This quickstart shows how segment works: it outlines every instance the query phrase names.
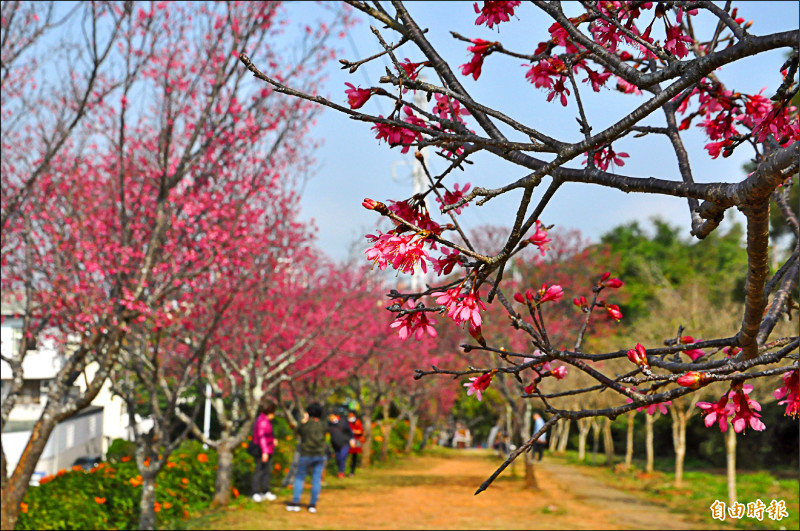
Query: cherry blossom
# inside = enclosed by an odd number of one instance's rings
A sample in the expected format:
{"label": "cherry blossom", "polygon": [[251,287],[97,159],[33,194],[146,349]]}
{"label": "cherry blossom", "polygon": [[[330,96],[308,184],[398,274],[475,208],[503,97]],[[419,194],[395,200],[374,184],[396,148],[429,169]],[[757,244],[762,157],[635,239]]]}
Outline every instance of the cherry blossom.
{"label": "cherry blossom", "polygon": [[756,401],[747,395],[753,389],[753,385],[738,383],[733,383],[729,395],[735,409],[735,414],[731,422],[736,433],[742,433],[748,426],[757,431],[763,431],[766,427],[760,419],[760,414],[756,412],[761,410],[760,404]]}
{"label": "cherry blossom", "polygon": [[[457,182],[453,187],[453,192],[446,191],[442,199],[436,198],[436,201],[442,204],[441,208],[443,209],[446,205],[450,205],[455,204],[463,198],[464,194],[466,194],[470,188],[470,183],[465,183],[464,187],[459,190],[459,185]],[[455,214],[460,214],[462,208],[469,206],[468,202],[452,210]]]}
{"label": "cherry blossom", "polygon": [[479,15],[475,22],[476,25],[484,24],[491,29],[495,25],[499,25],[500,22],[505,22],[510,20],[510,16],[514,16],[514,9],[520,5],[520,1],[491,1],[483,1],[483,7],[479,9],[478,2],[474,3],[474,9]]}
{"label": "cherry blossom", "polygon": [[344,84],[351,87],[345,91],[348,97],[348,104],[351,109],[357,109],[363,106],[369,99],[372,93],[371,89],[363,89],[354,87],[351,83],[346,83]]}
{"label": "cherry blossom", "polygon": [[538,220],[535,221],[535,233],[527,240],[539,248],[541,256],[544,256],[546,251],[550,248],[548,244],[553,240],[547,236],[547,228]]}
{"label": "cherry blossom", "polygon": [[782,377],[784,384],[773,392],[773,395],[780,405],[786,404],[785,415],[794,417],[798,417],[798,407],[800,402],[799,381],[800,380],[798,370],[794,370],[784,373]]}
{"label": "cherry blossom", "polygon": [[[428,318],[425,312],[413,312],[397,318],[390,325],[391,328],[398,328],[398,335],[400,339],[405,340],[413,334],[416,340],[421,340],[425,333],[432,337],[437,337],[437,332],[433,326],[436,322]],[[415,309],[414,299],[409,299],[406,306],[409,309]]]}
{"label": "cherry blossom", "polygon": [[479,377],[471,377],[470,382],[462,384],[467,388],[467,396],[475,395],[478,401],[482,401],[482,392],[486,390],[491,384],[493,376],[496,371],[493,370],[485,373]]}
{"label": "cherry blossom", "polygon": [[727,418],[734,414],[734,405],[727,402],[729,401],[727,391],[716,403],[703,402],[699,402],[695,405],[704,411],[704,423],[706,427],[710,427],[716,422],[723,433],[727,430]]}

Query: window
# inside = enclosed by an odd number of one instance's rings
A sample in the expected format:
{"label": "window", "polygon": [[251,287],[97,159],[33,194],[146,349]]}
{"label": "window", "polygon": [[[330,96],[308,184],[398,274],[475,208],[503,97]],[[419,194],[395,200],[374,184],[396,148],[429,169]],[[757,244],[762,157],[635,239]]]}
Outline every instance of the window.
{"label": "window", "polygon": [[39,404],[41,400],[41,380],[24,380],[19,399],[19,404]]}

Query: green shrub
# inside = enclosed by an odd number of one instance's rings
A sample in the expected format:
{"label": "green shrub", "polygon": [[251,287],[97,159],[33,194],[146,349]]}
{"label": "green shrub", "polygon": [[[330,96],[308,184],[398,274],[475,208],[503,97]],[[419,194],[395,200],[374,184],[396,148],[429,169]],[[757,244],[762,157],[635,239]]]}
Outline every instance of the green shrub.
{"label": "green shrub", "polygon": [[[69,471],[63,470],[54,476],[43,477],[39,486],[29,488],[24,499],[21,512],[15,529],[137,529],[141,496],[141,479],[134,459],[127,455],[109,452],[113,458],[86,472],[79,468]],[[160,528],[180,528],[189,514],[207,507],[213,497],[217,462],[216,452],[211,449],[204,449],[198,441],[186,441],[169,457],[167,463],[156,478],[156,522]],[[248,481],[253,467],[252,460],[243,449],[238,449],[234,454],[234,481]],[[233,495],[238,496],[238,486]]]}

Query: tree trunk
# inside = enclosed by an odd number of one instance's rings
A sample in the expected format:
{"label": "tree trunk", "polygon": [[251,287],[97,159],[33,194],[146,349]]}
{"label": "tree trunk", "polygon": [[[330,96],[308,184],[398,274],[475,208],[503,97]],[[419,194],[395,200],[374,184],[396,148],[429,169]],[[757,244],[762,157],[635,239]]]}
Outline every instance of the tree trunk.
{"label": "tree trunk", "polygon": [[390,405],[388,401],[384,401],[382,408],[382,419],[380,425],[381,434],[383,439],[381,445],[380,460],[384,462],[388,459],[388,454],[391,431],[390,420],[389,422]]}
{"label": "tree trunk", "polygon": [[144,530],[155,530],[155,512],[154,508],[155,498],[155,480],[156,474],[151,473],[149,474],[142,474],[142,495],[140,503],[140,510],[139,529]]}
{"label": "tree trunk", "polygon": [[29,483],[39,459],[57,422],[51,412],[45,410],[34,426],[29,439],[11,476],[6,481],[4,477],[0,494],[0,528],[4,530],[13,530],[16,524],[20,509],[20,505],[28,489]]}
{"label": "tree trunk", "polygon": [[561,420],[557,424],[551,427],[548,441],[548,451],[555,451],[557,445],[560,439],[561,433]]}
{"label": "tree trunk", "polygon": [[579,433],[578,448],[578,457],[581,461],[585,460],[586,454],[586,440],[588,436],[591,426],[591,419],[587,418],[581,418],[577,420]]}
{"label": "tree trunk", "polygon": [[729,504],[730,507],[737,501],[736,482],[736,434],[732,427],[727,430],[726,439],[727,469],[727,485]]}
{"label": "tree trunk", "polygon": [[565,452],[567,447],[570,432],[571,424],[571,419],[564,418],[559,422],[563,424],[562,432],[559,438],[559,441],[557,449],[558,452],[561,453]]}
{"label": "tree trunk", "polygon": [[596,458],[598,451],[599,445],[600,423],[594,418],[592,418],[591,421],[592,434],[593,438],[592,447],[592,464],[596,463]]}
{"label": "tree trunk", "polygon": [[211,504],[212,507],[225,506],[230,502],[233,468],[233,453],[231,445],[236,443],[228,439],[220,441],[217,451],[217,471],[215,483],[215,490],[214,497]]}
{"label": "tree trunk", "polygon": [[614,446],[612,433],[611,428],[611,424],[612,422],[610,418],[606,417],[604,420],[602,431],[603,435],[604,450],[606,459],[606,465],[613,465],[614,459]]}
{"label": "tree trunk", "polygon": [[371,466],[372,454],[372,448],[373,434],[372,421],[373,407],[362,406],[362,411],[363,415],[362,422],[364,429],[364,437],[365,439],[362,447],[361,462],[361,466],[365,468]]}
{"label": "tree trunk", "polygon": [[410,412],[408,414],[409,424],[409,428],[405,448],[405,453],[411,453],[413,450],[413,446],[415,435],[417,423],[417,415]]}
{"label": "tree trunk", "polygon": [[625,463],[626,468],[630,468],[632,464],[634,436],[634,429],[635,411],[631,411],[627,416],[626,450]]}
{"label": "tree trunk", "polygon": [[646,473],[652,473],[654,469],[654,461],[653,438],[653,431],[654,415],[645,414],[646,426],[646,465],[645,469]]}
{"label": "tree trunk", "polygon": [[683,478],[684,464],[686,449],[686,427],[688,416],[685,411],[679,411],[674,404],[670,409],[672,420],[672,431],[673,445],[675,453],[675,473],[674,486],[681,487]]}
{"label": "tree trunk", "polygon": [[[525,484],[526,488],[537,489],[538,487],[535,475],[534,464],[534,452],[532,447],[524,453],[525,473]],[[522,425],[522,432],[523,444],[528,441],[533,434],[532,431],[532,413],[533,415],[532,401],[526,400],[525,413]]]}

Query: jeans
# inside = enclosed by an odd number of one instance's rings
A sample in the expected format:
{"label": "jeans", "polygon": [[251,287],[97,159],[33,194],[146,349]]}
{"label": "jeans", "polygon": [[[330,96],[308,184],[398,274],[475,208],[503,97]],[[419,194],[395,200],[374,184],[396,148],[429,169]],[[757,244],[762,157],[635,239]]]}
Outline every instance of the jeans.
{"label": "jeans", "polygon": [[335,457],[338,471],[341,475],[345,473],[347,457],[350,449],[349,445],[346,445],[341,448],[335,451]]}
{"label": "jeans", "polygon": [[312,478],[310,506],[316,506],[321,488],[321,476],[327,459],[323,456],[314,456],[300,455],[298,462],[298,468],[294,483],[292,505],[298,505],[304,488],[304,481],[306,476],[310,471]]}

